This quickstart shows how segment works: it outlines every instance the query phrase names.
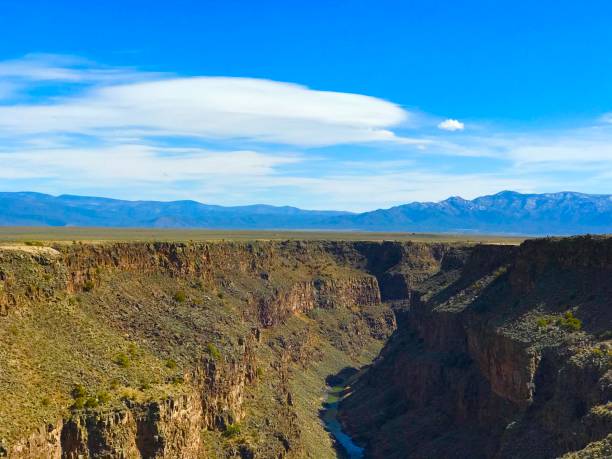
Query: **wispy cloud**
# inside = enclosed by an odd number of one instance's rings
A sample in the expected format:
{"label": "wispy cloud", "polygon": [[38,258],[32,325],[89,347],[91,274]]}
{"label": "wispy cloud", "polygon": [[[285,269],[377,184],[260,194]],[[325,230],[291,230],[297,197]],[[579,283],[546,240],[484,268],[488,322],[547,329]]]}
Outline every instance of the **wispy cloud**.
{"label": "wispy cloud", "polygon": [[301,160],[298,155],[281,155],[265,154],[252,151],[213,151],[191,148],[163,148],[139,145],[118,145],[106,148],[44,148],[0,153],[0,159],[3,163],[12,165],[9,172],[4,168],[0,170],[0,178],[11,179],[15,171],[19,171],[19,177],[40,178],[62,180],[82,185],[91,180],[109,182],[127,180],[137,181],[164,182],[179,180],[205,180],[214,176],[234,177],[238,180],[245,176],[273,176],[276,166],[295,163]]}
{"label": "wispy cloud", "polygon": [[64,192],[87,194],[93,185],[105,195],[136,198],[175,199],[190,198],[212,203],[231,205],[264,201],[279,205],[292,204],[310,208],[334,208],[358,211],[400,204],[415,200],[441,200],[460,189],[464,196],[471,197],[498,190],[499,186],[529,191],[534,185],[531,181],[500,174],[458,174],[422,170],[411,161],[374,161],[338,163],[336,167],[329,159],[322,159],[316,173],[305,175],[294,169],[303,165],[311,158],[297,154],[275,154],[250,151],[211,151],[193,148],[157,148],[139,145],[121,145],[107,148],[43,148],[0,153],[0,162],[11,166],[0,169],[0,180],[36,180],[40,185],[39,191],[51,191],[60,183]]}
{"label": "wispy cloud", "polygon": [[94,83],[113,83],[140,80],[156,76],[158,77],[162,74],[142,72],[127,68],[117,68],[102,66],[90,60],[75,56],[33,53],[18,59],[0,61],[0,79],[12,81],[45,82]]}
{"label": "wispy cloud", "polygon": [[601,120],[602,121],[605,123],[612,123],[612,112],[610,113],[604,113],[606,114],[602,115]]}
{"label": "wispy cloud", "polygon": [[470,121],[468,130],[460,120],[410,111],[393,102],[359,94],[317,90],[302,85],[261,79],[201,76],[187,77],[104,66],[78,57],[36,54],[0,63],[0,185],[5,189],[26,189],[56,193],[100,194],[126,198],[172,199],[191,198],[218,204],[244,204],[256,202],[297,205],[302,207],[365,210],[419,200],[438,200],[454,194],[469,198],[506,189],[531,192],[570,189],[591,192],[606,192],[612,172],[612,114],[572,128],[539,130],[531,126],[509,128],[484,121]]}

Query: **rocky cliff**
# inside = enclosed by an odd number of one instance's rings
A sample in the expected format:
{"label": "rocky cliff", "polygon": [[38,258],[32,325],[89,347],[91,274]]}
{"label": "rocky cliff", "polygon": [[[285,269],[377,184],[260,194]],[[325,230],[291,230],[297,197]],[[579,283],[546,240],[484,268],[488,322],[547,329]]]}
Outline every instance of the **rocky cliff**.
{"label": "rocky cliff", "polygon": [[367,457],[553,458],[586,448],[590,457],[609,457],[609,440],[604,439],[612,430],[612,369],[611,317],[612,239],[584,237],[527,241],[520,247],[477,247],[467,257],[455,256],[451,264],[440,263],[436,273],[411,285],[410,310],[373,365],[357,382],[341,407],[341,415],[348,430],[365,445]]}
{"label": "rocky cliff", "polygon": [[[319,430],[319,436],[327,436],[315,419],[307,422],[298,416],[300,394],[291,388],[297,371],[314,371],[322,362],[333,367],[366,362],[396,325],[390,308],[382,304],[377,278],[360,267],[367,261],[354,247],[333,247],[323,243],[219,243],[202,244],[186,243],[136,243],[9,246],[0,250],[0,382],[2,386],[0,422],[0,454],[16,457],[166,457],[275,457],[334,454],[330,439],[318,446],[302,441],[302,429]],[[336,352],[337,362],[325,361],[329,352]],[[312,390],[321,391],[325,383],[322,377]]]}
{"label": "rocky cliff", "polygon": [[335,457],[339,454],[317,418],[326,377],[350,367],[360,367],[376,360],[361,373],[339,410],[346,429],[365,447],[367,457],[554,457],[566,454],[593,458],[609,449],[611,372],[610,315],[612,247],[611,239],[583,238],[528,241],[520,247],[454,244],[341,242],[82,243],[2,247],[0,251],[0,455],[18,458],[66,458]]}

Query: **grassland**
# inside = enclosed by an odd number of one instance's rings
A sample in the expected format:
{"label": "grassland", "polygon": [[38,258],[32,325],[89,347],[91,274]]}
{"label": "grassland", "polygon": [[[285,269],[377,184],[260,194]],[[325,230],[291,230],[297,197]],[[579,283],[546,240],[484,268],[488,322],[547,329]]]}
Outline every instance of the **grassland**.
{"label": "grassland", "polygon": [[0,227],[0,242],[7,243],[14,242],[41,241],[56,242],[85,241],[94,242],[117,241],[202,241],[241,240],[323,240],[346,241],[410,241],[433,242],[457,242],[511,244],[520,244],[526,237],[499,235],[410,233],[376,232],[292,231],[267,231],[184,229],[109,228],[45,227]]}

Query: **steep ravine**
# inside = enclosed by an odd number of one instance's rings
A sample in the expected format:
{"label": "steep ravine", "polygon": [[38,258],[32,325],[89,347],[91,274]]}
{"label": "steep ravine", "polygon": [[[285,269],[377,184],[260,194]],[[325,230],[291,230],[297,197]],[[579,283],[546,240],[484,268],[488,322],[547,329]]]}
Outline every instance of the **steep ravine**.
{"label": "steep ravine", "polygon": [[[157,458],[239,457],[244,458],[337,457],[334,445],[319,417],[327,379],[352,367],[364,369],[339,407],[342,426],[364,448],[365,457],[551,457],[584,448],[596,449],[609,431],[609,346],[604,333],[610,329],[610,239],[577,238],[569,240],[533,241],[517,247],[383,242],[269,242],[56,244],[51,247],[26,246],[0,249],[0,455],[18,458],[62,457]],[[580,331],[557,323],[569,310],[583,322]]]}
{"label": "steep ravine", "polygon": [[367,257],[352,244],[254,242],[250,243],[129,243],[7,247],[0,250],[0,455],[29,458],[48,457],[335,457],[333,446],[318,418],[319,396],[325,385],[325,377],[348,365],[364,365],[374,357],[395,326],[394,314],[381,300],[377,279],[366,271]]}
{"label": "steep ravine", "polygon": [[461,263],[444,266],[430,278],[413,286],[409,310],[375,362],[353,386],[353,393],[340,404],[340,416],[346,429],[365,449],[365,456],[375,458],[509,458],[612,457],[612,261],[612,238],[580,237],[526,241],[521,247],[478,247]]}

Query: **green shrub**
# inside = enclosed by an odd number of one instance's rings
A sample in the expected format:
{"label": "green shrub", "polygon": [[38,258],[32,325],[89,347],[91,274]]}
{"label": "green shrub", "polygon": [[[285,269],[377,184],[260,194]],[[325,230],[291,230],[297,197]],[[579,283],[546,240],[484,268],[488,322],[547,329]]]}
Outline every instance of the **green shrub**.
{"label": "green shrub", "polygon": [[83,385],[79,384],[78,384],[76,385],[75,385],[71,393],[74,399],[86,397],[87,393],[87,392]]}
{"label": "green shrub", "polygon": [[209,353],[215,360],[219,360],[221,357],[221,353],[214,343],[208,343],[207,345],[207,349]]}
{"label": "green shrub", "polygon": [[182,303],[186,301],[186,296],[185,292],[181,291],[177,291],[174,296],[174,300],[180,303]]}
{"label": "green shrub", "polygon": [[579,331],[582,327],[582,323],[579,319],[575,317],[571,311],[567,311],[562,318],[557,319],[557,325],[569,331]]}
{"label": "green shrub", "polygon": [[196,289],[203,289],[205,286],[203,281],[199,279],[194,282],[193,287]]}
{"label": "green shrub", "polygon": [[553,322],[551,318],[549,317],[542,317],[537,320],[537,324],[538,328],[546,328]]}
{"label": "green shrub", "polygon": [[80,398],[75,398],[73,404],[71,405],[71,409],[76,410],[80,410],[84,408],[85,404],[85,398],[83,397],[78,397]]}
{"label": "green shrub", "polygon": [[256,376],[259,378],[263,377],[264,373],[264,372],[263,368],[259,367],[257,367],[256,372]]}
{"label": "green shrub", "polygon": [[128,353],[131,358],[136,358],[139,354],[139,350],[136,344],[132,343],[131,342],[128,346]]}
{"label": "green shrub", "polygon": [[50,398],[48,397],[43,397],[41,400],[41,405],[46,407],[49,406],[50,406],[51,402]]}
{"label": "green shrub", "polygon": [[93,281],[91,280],[87,280],[83,286],[83,290],[87,292],[91,291],[93,290],[95,286]]}
{"label": "green shrub", "polygon": [[86,408],[96,408],[99,404],[99,398],[95,396],[89,396],[87,391],[83,385],[77,384],[73,389],[71,393],[74,399],[71,409],[76,410],[80,410]]}
{"label": "green shrub", "polygon": [[140,384],[140,390],[143,391],[151,389],[152,385],[147,381],[145,381]]}
{"label": "green shrub", "polygon": [[100,405],[101,404],[105,404],[109,402],[111,398],[110,394],[108,392],[104,391],[102,392],[101,392],[97,395],[97,399]]}
{"label": "green shrub", "polygon": [[97,398],[92,396],[87,398],[84,403],[84,407],[87,408],[92,409],[98,407],[99,403]]}
{"label": "green shrub", "polygon": [[128,355],[124,353],[120,353],[116,355],[114,359],[114,363],[115,363],[122,368],[126,368],[129,366],[130,362]]}
{"label": "green shrub", "polygon": [[126,388],[121,391],[121,392],[120,396],[123,401],[133,401],[137,399],[138,398],[138,394],[136,390],[132,388]]}
{"label": "green shrub", "polygon": [[184,381],[184,380],[183,376],[179,375],[175,375],[177,376],[173,376],[170,381],[174,385],[178,385],[183,383]]}
{"label": "green shrub", "polygon": [[177,363],[175,360],[171,359],[167,359],[165,362],[165,365],[167,369],[173,370],[177,368]]}
{"label": "green shrub", "polygon": [[24,244],[27,246],[34,246],[41,247],[45,245],[42,242],[38,241],[24,241]]}
{"label": "green shrub", "polygon": [[227,426],[226,429],[223,434],[224,436],[229,438],[234,437],[240,434],[241,432],[241,428],[239,424],[235,423]]}
{"label": "green shrub", "polygon": [[604,351],[601,349],[597,347],[593,347],[595,348],[590,349],[590,353],[594,356],[597,357],[601,357],[604,355]]}

